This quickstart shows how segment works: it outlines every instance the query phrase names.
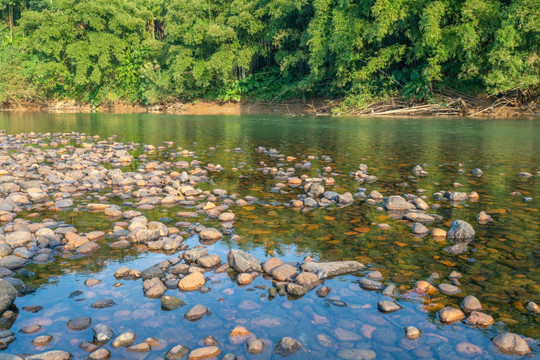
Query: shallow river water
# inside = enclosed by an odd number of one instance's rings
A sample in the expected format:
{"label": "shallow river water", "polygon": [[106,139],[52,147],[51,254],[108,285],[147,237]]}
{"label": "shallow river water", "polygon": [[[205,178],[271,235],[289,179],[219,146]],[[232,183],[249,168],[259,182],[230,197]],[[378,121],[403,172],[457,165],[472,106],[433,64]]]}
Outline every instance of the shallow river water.
{"label": "shallow river water", "polygon": [[[117,280],[113,275],[122,265],[141,271],[174,255],[150,252],[142,249],[112,249],[106,245],[114,240],[101,238],[99,251],[89,256],[64,255],[47,264],[31,264],[15,276],[38,289],[15,300],[18,309],[36,304],[44,307],[37,313],[19,310],[11,330],[17,337],[2,353],[21,354],[60,349],[70,352],[74,359],[83,359],[89,354],[78,345],[93,338],[92,327],[82,331],[67,330],[66,321],[84,315],[111,327],[117,335],[129,329],[137,334],[137,342],[153,336],[160,342],[147,353],[134,353],[104,345],[112,354],[111,359],[159,359],[173,346],[180,343],[192,349],[202,346],[202,338],[214,335],[223,353],[233,353],[240,359],[279,359],[272,349],[281,338],[289,335],[300,342],[303,348],[288,359],[453,359],[470,358],[483,359],[520,358],[499,353],[490,340],[501,332],[510,331],[527,338],[533,352],[525,358],[539,357],[540,316],[524,308],[530,300],[540,304],[540,220],[540,121],[528,119],[503,120],[426,118],[398,119],[255,116],[179,116],[140,114],[20,114],[0,113],[0,128],[8,134],[74,132],[101,136],[101,141],[118,134],[114,140],[159,146],[171,140],[164,150],[146,151],[148,161],[198,160],[223,166],[225,171],[209,173],[210,183],[197,184],[202,190],[225,189],[230,194],[257,196],[257,201],[247,206],[230,208],[236,215],[234,234],[242,237],[232,242],[230,235],[207,247],[209,253],[218,254],[224,262],[229,249],[242,249],[262,261],[275,255],[284,261],[302,263],[306,255],[322,261],[356,260],[368,266],[363,271],[326,280],[324,284],[332,289],[327,298],[318,297],[315,289],[298,299],[282,296],[270,297],[271,278],[258,275],[250,286],[239,286],[231,273],[206,272],[208,292],[181,292],[176,289],[165,292],[183,299],[188,304],[170,312],[162,310],[159,300],[144,297],[141,280]],[[378,190],[383,196],[413,194],[424,188],[427,203],[441,206],[428,212],[441,215],[444,219],[427,227],[448,229],[451,221],[458,218],[472,224],[477,234],[465,253],[453,256],[443,250],[451,243],[429,236],[413,236],[409,223],[389,217],[386,213],[357,199],[348,207],[316,208],[308,212],[295,210],[285,205],[304,192],[301,188],[276,187],[279,181],[257,170],[262,164],[285,169],[309,160],[311,169],[296,169],[296,175],[322,176],[324,167],[331,166],[335,185],[324,187],[339,193]],[[496,322],[484,330],[463,323],[441,324],[437,311],[444,306],[458,306],[466,295],[475,295]],[[79,211],[45,211],[31,221],[49,218],[72,224],[82,233],[94,230],[111,231],[115,221],[83,209]],[[391,298],[404,309],[384,315],[377,308],[377,302],[385,298],[380,291],[362,290],[357,280],[373,269],[382,272],[384,284],[396,284],[397,290]],[[435,272],[441,277],[433,283],[447,282],[452,270],[461,273],[460,294],[424,297],[410,290]],[[267,344],[261,355],[248,354],[245,344],[235,344],[228,335],[232,328],[242,325]],[[175,213],[195,210],[175,205],[143,211],[149,220],[160,220],[170,226],[181,220]],[[433,193],[446,190],[479,193],[479,201],[456,204],[434,200]],[[195,304],[204,304],[212,313],[193,323],[184,319],[185,312]],[[378,182],[359,184],[351,174],[363,163],[369,166],[369,173],[378,176]],[[102,298],[114,298],[115,306],[96,310],[89,305]],[[406,340],[404,328],[413,325],[423,332],[418,340]],[[255,150],[261,146],[297,160],[275,159]],[[54,338],[46,347],[34,347],[31,340],[46,333]],[[202,215],[189,221],[219,228],[218,221]],[[475,217],[482,210],[493,216],[493,223],[479,224]],[[26,334],[17,331],[30,324],[41,324],[40,333]],[[429,173],[419,178],[411,172],[418,163]],[[194,156],[169,155],[180,148],[195,152]],[[200,243],[197,234],[184,241],[191,248]],[[84,283],[89,277],[103,282],[89,289]],[[471,173],[476,167],[484,171],[480,178]],[[391,230],[378,229],[380,223],[390,224]],[[532,173],[532,177],[517,176],[521,172]],[[135,161],[125,172],[138,168]],[[25,218],[30,212],[21,212],[18,217]],[[93,202],[85,198],[77,202]]]}

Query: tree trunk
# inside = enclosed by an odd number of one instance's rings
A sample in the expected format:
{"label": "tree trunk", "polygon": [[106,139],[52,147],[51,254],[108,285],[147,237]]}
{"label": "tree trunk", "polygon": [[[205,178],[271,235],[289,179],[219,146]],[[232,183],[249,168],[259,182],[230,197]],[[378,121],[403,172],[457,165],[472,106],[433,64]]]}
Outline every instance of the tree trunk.
{"label": "tree trunk", "polygon": [[13,40],[13,6],[11,5],[9,5],[9,21],[10,33],[10,37],[11,43]]}

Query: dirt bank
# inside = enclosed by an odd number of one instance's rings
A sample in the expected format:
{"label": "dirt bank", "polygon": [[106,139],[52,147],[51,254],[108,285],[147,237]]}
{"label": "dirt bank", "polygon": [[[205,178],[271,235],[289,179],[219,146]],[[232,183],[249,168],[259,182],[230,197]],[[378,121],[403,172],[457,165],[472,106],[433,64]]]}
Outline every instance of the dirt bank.
{"label": "dirt bank", "polygon": [[540,102],[536,99],[525,104],[518,103],[508,100],[493,100],[473,98],[449,97],[440,99],[440,103],[420,104],[409,104],[396,99],[389,99],[372,105],[365,109],[336,114],[334,110],[339,105],[339,101],[324,99],[315,99],[304,102],[298,101],[267,103],[247,101],[235,102],[227,102],[198,100],[184,103],[180,102],[147,106],[139,104],[131,104],[120,102],[102,105],[97,108],[92,108],[90,103],[71,101],[54,101],[40,104],[32,102],[14,104],[10,104],[0,107],[0,111],[26,111],[67,112],[88,113],[94,111],[106,113],[159,113],[185,115],[267,115],[310,116],[346,115],[359,116],[454,116],[506,118],[517,117],[540,117]]}

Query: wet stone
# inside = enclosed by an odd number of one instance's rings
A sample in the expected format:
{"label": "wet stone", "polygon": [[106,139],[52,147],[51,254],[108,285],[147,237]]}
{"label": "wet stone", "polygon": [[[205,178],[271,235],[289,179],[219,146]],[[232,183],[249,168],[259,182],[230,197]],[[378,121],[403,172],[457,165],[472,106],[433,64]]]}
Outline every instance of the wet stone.
{"label": "wet stone", "polygon": [[207,308],[203,305],[198,304],[191,308],[184,316],[184,318],[190,321],[196,321],[200,319],[205,316],[208,312],[208,308]]}
{"label": "wet stone", "polygon": [[252,283],[253,279],[252,275],[247,273],[242,273],[237,276],[236,280],[239,285],[248,285]]}
{"label": "wet stone", "polygon": [[322,298],[326,297],[330,292],[331,290],[332,289],[326,286],[322,286],[324,287],[319,288],[316,292],[317,295]]}
{"label": "wet stone", "polygon": [[447,233],[447,239],[452,240],[457,242],[461,242],[468,243],[473,239],[475,235],[475,231],[473,227],[468,223],[462,220],[455,220],[451,222],[449,231]]}
{"label": "wet stone", "polygon": [[402,309],[402,307],[396,303],[392,301],[387,300],[383,300],[378,302],[377,306],[380,311],[386,313],[394,312]]}
{"label": "wet stone", "polygon": [[264,342],[257,338],[251,338],[246,341],[246,343],[247,351],[251,354],[259,354],[263,352],[265,347],[265,346]]}
{"label": "wet stone", "polygon": [[173,347],[166,353],[165,358],[167,360],[179,360],[185,357],[189,353],[190,349],[182,344],[178,344]]}
{"label": "wet stone", "polygon": [[452,323],[460,320],[464,318],[465,318],[465,314],[460,310],[456,308],[448,307],[439,310],[439,319],[444,323]]}
{"label": "wet stone", "polygon": [[443,283],[438,286],[439,291],[444,294],[449,295],[454,295],[460,293],[461,291],[457,286],[445,283]]}
{"label": "wet stone", "polygon": [[49,335],[41,335],[32,340],[32,343],[33,345],[38,347],[45,346],[50,343],[51,340],[52,342],[53,336]]}
{"label": "wet stone", "polygon": [[91,307],[99,309],[111,307],[117,304],[115,302],[113,299],[101,299],[103,300],[99,300],[91,304]]}
{"label": "wet stone", "polygon": [[310,290],[316,287],[320,282],[318,277],[316,274],[309,272],[302,272],[295,278],[295,282],[298,284],[306,287]]}
{"label": "wet stone", "polygon": [[79,317],[68,321],[67,326],[70,330],[73,330],[78,331],[86,329],[91,325],[92,319],[88,317]]}
{"label": "wet stone", "polygon": [[65,351],[57,350],[52,350],[54,351],[49,351],[42,353],[25,357],[25,360],[69,360],[72,358],[71,354]]}
{"label": "wet stone", "polygon": [[240,273],[245,272],[262,272],[261,263],[252,255],[248,253],[239,250],[231,249],[227,254],[227,260],[230,266],[235,270]]}
{"label": "wet stone", "polygon": [[480,312],[476,311],[472,311],[472,312],[466,320],[469,324],[479,327],[489,327],[494,321],[493,317],[490,315]]}
{"label": "wet stone", "polygon": [[196,260],[197,264],[203,267],[208,268],[212,268],[219,265],[221,262],[221,260],[219,256],[215,254],[211,254],[213,255],[208,255],[200,257]]}
{"label": "wet stone", "polygon": [[293,354],[298,351],[302,348],[301,344],[295,339],[290,337],[285,337],[281,339],[280,339],[278,343],[276,345],[274,349],[275,353],[284,357],[286,357]]}
{"label": "wet stone", "polygon": [[191,291],[200,289],[204,285],[206,281],[203,274],[199,272],[194,272],[188,275],[187,275],[180,280],[178,284],[179,289],[183,291]]}
{"label": "wet stone", "polygon": [[185,303],[182,299],[176,298],[178,297],[167,295],[165,295],[161,297],[161,307],[164,309],[169,310],[173,310],[185,305]]}
{"label": "wet stone", "polygon": [[293,296],[299,297],[304,295],[308,292],[308,288],[304,286],[298,284],[292,283],[287,283],[286,289],[287,293]]}
{"label": "wet stone", "polygon": [[19,331],[25,334],[32,334],[37,332],[41,330],[41,326],[36,324],[34,324],[26,326]]}
{"label": "wet stone", "polygon": [[127,332],[123,333],[113,340],[112,345],[115,348],[123,347],[127,347],[131,345],[134,341],[136,336],[133,332]]}
{"label": "wet stone", "polygon": [[127,349],[126,350],[131,352],[140,353],[146,352],[150,351],[151,348],[149,344],[145,342],[137,344],[127,347]]}
{"label": "wet stone", "polygon": [[290,278],[295,276],[298,272],[296,267],[286,264],[284,264],[273,269],[271,273],[272,277],[277,280],[280,281],[284,281]]}
{"label": "wet stone", "polygon": [[467,295],[463,300],[461,304],[462,309],[466,312],[479,311],[483,310],[483,308],[480,302],[476,297],[472,295]]}
{"label": "wet stone", "polygon": [[215,358],[221,354],[221,349],[220,349],[216,346],[207,346],[209,347],[204,347],[196,349],[190,352],[188,356],[188,360],[199,360]]}
{"label": "wet stone", "polygon": [[113,330],[106,325],[99,323],[101,324],[97,324],[92,328],[94,335],[94,340],[100,343],[108,342],[114,335],[114,334]]}
{"label": "wet stone", "polygon": [[6,281],[2,279],[0,279],[0,314],[4,312],[13,302],[17,296],[18,292],[13,285]]}
{"label": "wet stone", "polygon": [[267,260],[262,264],[263,271],[269,274],[271,274],[272,270],[278,267],[283,264],[282,260],[274,257]]}
{"label": "wet stone", "polygon": [[510,332],[506,332],[495,337],[492,341],[495,346],[504,354],[517,355],[524,355],[528,354],[531,350],[525,340],[518,335]]}
{"label": "wet stone", "polygon": [[421,335],[421,331],[417,328],[413,326],[409,326],[405,328],[406,338],[411,340],[415,340],[419,338]]}
{"label": "wet stone", "polygon": [[317,274],[320,279],[352,273],[356,272],[364,268],[364,265],[356,261],[347,261],[325,262],[320,263],[312,261],[309,261],[304,263],[301,267],[303,271],[313,272]]}
{"label": "wet stone", "polygon": [[98,349],[89,354],[89,355],[87,358],[87,360],[108,360],[111,356],[111,352],[108,350],[103,348],[99,348],[101,349]]}
{"label": "wet stone", "polygon": [[396,288],[396,285],[392,284],[389,284],[381,293],[382,295],[389,296],[393,295]]}
{"label": "wet stone", "polygon": [[375,280],[369,279],[364,277],[359,280],[359,284],[363,289],[368,290],[379,290],[383,288],[383,284],[380,282]]}

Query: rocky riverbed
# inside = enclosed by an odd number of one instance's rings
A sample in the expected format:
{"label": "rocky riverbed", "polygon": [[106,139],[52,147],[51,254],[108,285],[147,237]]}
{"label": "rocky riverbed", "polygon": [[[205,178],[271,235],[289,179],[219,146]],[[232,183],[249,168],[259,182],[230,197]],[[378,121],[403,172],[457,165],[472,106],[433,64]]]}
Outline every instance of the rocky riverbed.
{"label": "rocky riverbed", "polygon": [[[12,135],[2,132],[0,140],[0,314],[0,359],[130,358],[207,359],[282,358],[382,359],[387,358],[498,358],[502,356],[536,356],[538,338],[512,332],[513,319],[506,314],[519,302],[525,317],[539,319],[537,274],[524,272],[517,278],[513,298],[494,306],[496,293],[485,295],[471,279],[479,273],[462,273],[459,263],[474,262],[470,252],[493,251],[478,243],[477,228],[484,234],[492,222],[504,221],[504,213],[483,202],[482,190],[461,191],[462,185],[456,181],[448,188],[407,190],[407,182],[388,188],[368,163],[356,164],[353,172],[335,167],[331,155],[285,154],[274,148],[203,149],[205,155],[219,152],[255,156],[260,160],[253,166],[240,160],[226,166],[201,159],[201,153],[167,141],[160,145],[141,144],[79,133],[23,133]],[[413,255],[424,247],[439,248],[432,260],[448,265],[447,271],[434,271],[427,277],[415,277],[412,268],[402,265],[402,272],[379,264],[360,250],[324,255],[325,250],[311,251],[288,249],[270,246],[263,252],[246,246],[247,239],[263,235],[266,242],[283,236],[285,224],[273,222],[278,212],[291,219],[297,237],[313,237],[319,228],[353,214],[341,232],[349,239],[377,232],[377,238],[406,237],[411,245],[396,239],[397,248],[414,247]],[[63,274],[52,271],[58,264],[79,276],[70,264],[84,263],[84,280],[59,290],[54,302],[41,298],[40,281],[53,282]],[[422,164],[411,164],[407,181],[415,182],[438,169]],[[335,233],[326,231],[319,239],[330,253],[350,240],[339,240]],[[229,181],[244,182],[249,191],[241,195],[215,183],[224,177]],[[459,164],[456,174],[480,179],[485,171]],[[481,205],[474,222],[459,217],[459,209]],[[540,173],[519,172],[508,176],[536,181]],[[524,205],[538,202],[535,195],[514,193]],[[266,183],[266,189],[248,185],[253,177]],[[374,213],[374,222],[358,216],[360,210]],[[324,218],[320,224],[311,223],[312,215]],[[88,272],[93,261],[99,269]],[[300,227],[293,222],[306,220]]]}

